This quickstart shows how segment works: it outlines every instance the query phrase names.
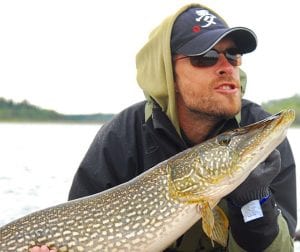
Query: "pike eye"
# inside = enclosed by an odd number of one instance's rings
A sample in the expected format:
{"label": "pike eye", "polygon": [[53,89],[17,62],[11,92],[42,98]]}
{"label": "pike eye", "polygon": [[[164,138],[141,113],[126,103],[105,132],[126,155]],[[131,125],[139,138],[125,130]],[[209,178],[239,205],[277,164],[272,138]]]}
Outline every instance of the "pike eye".
{"label": "pike eye", "polygon": [[217,139],[218,143],[222,146],[228,146],[231,140],[231,136],[227,135],[221,135],[217,137]]}

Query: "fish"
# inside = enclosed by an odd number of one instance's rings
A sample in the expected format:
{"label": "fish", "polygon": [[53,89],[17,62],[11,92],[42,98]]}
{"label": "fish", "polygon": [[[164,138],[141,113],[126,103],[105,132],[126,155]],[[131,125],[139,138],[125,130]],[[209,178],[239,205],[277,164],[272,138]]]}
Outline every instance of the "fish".
{"label": "fish", "polygon": [[295,112],[291,109],[282,111],[263,120],[253,124],[222,133],[200,144],[185,150],[158,164],[129,181],[102,192],[34,212],[11,222],[0,228],[0,252],[28,252],[31,247],[45,245],[60,252],[98,251],[141,251],[145,252],[162,251],[188,230],[192,226],[201,219],[203,230],[212,241],[226,246],[228,234],[228,220],[224,212],[218,205],[219,201],[231,192],[243,182],[259,163],[265,160],[272,151],[285,139],[288,128],[295,118]]}

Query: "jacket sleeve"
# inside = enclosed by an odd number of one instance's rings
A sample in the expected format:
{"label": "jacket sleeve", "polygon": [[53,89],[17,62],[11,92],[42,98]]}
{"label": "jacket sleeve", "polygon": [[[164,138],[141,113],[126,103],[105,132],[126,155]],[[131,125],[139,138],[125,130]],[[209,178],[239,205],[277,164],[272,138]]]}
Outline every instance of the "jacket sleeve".
{"label": "jacket sleeve", "polygon": [[[231,223],[231,233],[228,245],[232,248],[239,246],[249,251],[269,251],[276,246],[279,251],[293,251],[293,243],[291,242],[295,232],[297,216],[297,214],[295,163],[290,146],[286,139],[278,148],[281,154],[281,170],[278,176],[273,181],[270,187],[272,194],[272,199],[263,204],[262,207],[264,213],[264,217],[248,223],[244,223],[239,208],[231,211],[230,221]],[[282,240],[287,242],[277,242]],[[232,251],[241,251],[239,250],[229,250]],[[236,246],[231,245],[236,243]]]}
{"label": "jacket sleeve", "polygon": [[[267,252],[281,251],[292,252],[294,251],[294,247],[292,238],[288,234],[289,232],[287,224],[281,214],[279,214],[277,221],[278,229],[279,231],[276,237],[273,241],[264,251]],[[231,232],[229,235],[229,240],[228,244],[227,251],[233,252],[237,251],[238,252],[247,252],[237,244],[232,236]],[[261,250],[256,250],[259,251]]]}
{"label": "jacket sleeve", "polygon": [[97,134],[88,150],[75,175],[73,180],[69,194],[69,200],[75,199],[100,192],[127,181],[135,176],[135,168],[137,165],[132,153],[132,146],[134,146],[134,138],[123,138],[127,133],[121,125],[125,125],[120,120],[120,118],[115,118],[108,123],[102,126],[102,127]]}
{"label": "jacket sleeve", "polygon": [[[270,187],[272,194],[272,201],[269,200],[262,205],[264,217],[256,220],[247,224],[244,223],[239,208],[235,211],[231,211],[230,222],[231,227],[228,245],[229,251],[241,251],[242,248],[248,251],[273,251],[274,247],[276,247],[276,251],[293,251],[293,244],[292,239],[294,235],[297,222],[296,180],[295,168],[296,168],[292,150],[287,139],[276,148],[280,151],[281,157],[281,168],[280,172],[270,185]],[[252,105],[251,111],[254,111],[257,118],[253,118],[253,114],[247,114],[247,118],[252,118],[247,124],[257,121],[266,117],[268,114],[265,112],[257,105]]]}

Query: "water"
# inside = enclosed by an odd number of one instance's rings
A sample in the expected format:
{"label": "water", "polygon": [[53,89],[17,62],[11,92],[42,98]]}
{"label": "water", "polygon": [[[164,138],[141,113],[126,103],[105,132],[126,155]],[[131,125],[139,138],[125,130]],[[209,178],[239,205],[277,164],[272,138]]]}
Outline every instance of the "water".
{"label": "water", "polygon": [[[48,207],[66,201],[73,176],[78,167],[90,144],[100,127],[100,125],[47,124],[20,124],[0,123],[0,151],[1,155],[0,162],[0,226],[14,219],[36,210]],[[288,136],[296,159],[296,163],[300,165],[300,129],[289,129]],[[300,242],[295,244],[296,248],[295,251],[300,251]],[[300,182],[300,174],[298,171],[296,180]],[[300,209],[298,206],[298,216],[300,216]],[[299,192],[298,194],[299,201],[300,203]]]}
{"label": "water", "polygon": [[33,211],[66,201],[72,178],[96,133],[100,127],[99,125],[48,124],[0,124],[0,151],[1,155],[0,162],[0,226],[11,220]]}

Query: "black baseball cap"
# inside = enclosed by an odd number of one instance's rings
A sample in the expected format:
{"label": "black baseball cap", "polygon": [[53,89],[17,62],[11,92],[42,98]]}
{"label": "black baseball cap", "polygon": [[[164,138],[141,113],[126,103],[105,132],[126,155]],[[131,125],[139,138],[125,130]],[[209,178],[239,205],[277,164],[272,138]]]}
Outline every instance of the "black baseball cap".
{"label": "black baseball cap", "polygon": [[229,28],[223,19],[214,12],[204,7],[193,7],[188,9],[177,17],[173,25],[171,37],[171,51],[173,55],[178,54],[182,54],[188,56],[200,55],[206,52],[212,48],[222,39],[227,36],[232,38],[241,53],[248,53],[254,51],[257,45],[257,41],[255,33],[250,29],[243,27],[237,27]]}

